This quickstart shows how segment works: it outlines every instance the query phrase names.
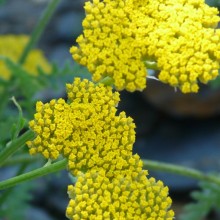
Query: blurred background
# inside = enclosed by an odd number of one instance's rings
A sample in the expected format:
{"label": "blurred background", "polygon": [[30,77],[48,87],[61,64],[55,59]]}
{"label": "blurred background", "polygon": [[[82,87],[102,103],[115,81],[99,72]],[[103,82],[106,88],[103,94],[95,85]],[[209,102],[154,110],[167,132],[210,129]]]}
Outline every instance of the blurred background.
{"label": "blurred background", "polygon": [[[220,79],[205,86],[201,86],[201,91],[197,94],[190,94],[184,95],[169,86],[152,79],[148,79],[146,91],[141,92],[129,93],[125,91],[121,92],[121,101],[119,105],[119,111],[125,111],[127,115],[132,117],[136,125],[137,138],[134,148],[134,152],[139,154],[143,158],[182,165],[207,172],[220,172]],[[43,50],[48,60],[55,63],[61,68],[68,62],[70,66],[74,66],[74,62],[69,52],[69,48],[74,44],[77,37],[82,31],[81,22],[84,17],[83,0],[62,0],[57,10],[46,29],[37,46]],[[65,209],[68,203],[67,186],[71,182],[66,171],[55,175],[51,175],[31,182],[29,191],[24,191],[25,197],[29,202],[26,208],[25,216],[20,219],[44,220],[56,220],[65,219]],[[6,0],[1,2],[0,9],[0,34],[29,34],[31,33],[49,0]],[[198,188],[198,182],[189,178],[158,172],[149,171],[150,176],[163,180],[165,184],[169,186],[170,192],[174,202],[173,207],[177,214],[181,213],[184,205],[192,200],[190,196],[190,192]],[[60,77],[58,89],[51,90],[44,90],[37,96],[47,101],[53,98],[65,96],[65,82],[72,82],[73,78],[72,74],[68,74],[64,77]],[[0,171],[0,179],[4,179],[12,176],[16,169],[15,167],[5,168]],[[216,220],[220,218],[220,213],[214,209],[209,214],[206,219]],[[12,218],[8,213],[8,216],[1,216],[3,220],[19,219],[20,218]],[[220,6],[219,2],[210,0],[208,3],[216,6]],[[86,74],[86,70],[80,69],[78,75],[81,71]],[[12,210],[16,207],[5,207]]]}

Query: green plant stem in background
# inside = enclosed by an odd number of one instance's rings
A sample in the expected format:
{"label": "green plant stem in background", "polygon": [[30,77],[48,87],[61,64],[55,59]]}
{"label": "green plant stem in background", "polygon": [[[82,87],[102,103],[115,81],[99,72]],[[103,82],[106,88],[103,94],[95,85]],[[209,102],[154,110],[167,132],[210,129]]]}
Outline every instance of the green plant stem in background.
{"label": "green plant stem in background", "polygon": [[63,160],[56,162],[52,164],[29,172],[6,180],[0,182],[0,190],[6,189],[14,186],[23,182],[35,179],[51,173],[52,173],[65,169],[67,165],[67,159],[63,159]]}
{"label": "green plant stem in background", "polygon": [[7,158],[9,157],[19,149],[24,146],[27,141],[33,139],[35,137],[35,133],[33,131],[29,130],[22,135],[16,139],[10,142],[0,153],[0,165],[4,163]]}
{"label": "green plant stem in background", "polygon": [[144,168],[148,170],[160,171],[174,174],[188,177],[199,180],[206,181],[220,185],[220,178],[217,177],[213,175],[207,174],[204,173],[195,169],[189,168],[182,166],[166,163],[149,160],[142,160],[144,164]]}
{"label": "green plant stem in background", "polygon": [[20,164],[21,163],[29,164],[30,163],[41,160],[41,158],[39,158],[36,156],[33,157],[29,154],[23,154],[21,155],[15,156],[12,158],[7,160],[3,163],[1,167],[11,166]]}
{"label": "green plant stem in background", "polygon": [[50,20],[50,19],[55,11],[58,5],[61,0],[53,0],[49,1],[48,5],[45,11],[39,21],[32,33],[30,39],[23,52],[19,60],[19,63],[22,64],[24,63],[30,51],[38,41],[46,26]]}

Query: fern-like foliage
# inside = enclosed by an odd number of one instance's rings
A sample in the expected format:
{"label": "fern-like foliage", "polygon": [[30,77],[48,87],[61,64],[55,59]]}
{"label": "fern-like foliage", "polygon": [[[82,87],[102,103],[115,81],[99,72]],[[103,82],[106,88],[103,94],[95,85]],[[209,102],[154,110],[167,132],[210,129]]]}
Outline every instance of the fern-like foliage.
{"label": "fern-like foliage", "polygon": [[201,220],[212,210],[220,210],[220,186],[213,183],[207,182],[200,182],[201,191],[193,191],[191,195],[195,202],[188,204],[185,206],[183,214],[180,216],[180,220]]}
{"label": "fern-like foliage", "polygon": [[26,219],[25,217],[27,209],[29,208],[29,206],[28,202],[31,198],[30,190],[32,189],[34,185],[29,183],[25,183],[8,190],[0,193],[0,219],[3,220],[22,220]]}
{"label": "fern-like foliage", "polygon": [[0,6],[4,4],[6,1],[7,0],[0,0]]}

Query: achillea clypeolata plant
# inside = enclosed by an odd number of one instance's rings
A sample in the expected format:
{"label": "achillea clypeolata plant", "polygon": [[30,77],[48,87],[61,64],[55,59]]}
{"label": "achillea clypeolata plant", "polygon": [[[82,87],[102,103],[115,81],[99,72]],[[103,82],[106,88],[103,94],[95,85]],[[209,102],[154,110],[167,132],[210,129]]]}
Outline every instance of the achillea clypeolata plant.
{"label": "achillea clypeolata plant", "polygon": [[[4,56],[17,63],[25,47],[29,40],[29,36],[25,35],[12,35],[6,34],[8,35],[0,35],[0,55]],[[44,55],[42,51],[38,49],[33,49],[29,54],[24,64],[23,65],[24,70],[25,70],[30,74],[34,76],[38,76],[38,67],[39,67],[48,75],[51,71],[51,66]],[[0,60],[0,78],[4,79],[5,80],[10,80],[11,76],[11,72],[10,71],[4,62]]]}
{"label": "achillea clypeolata plant", "polygon": [[[13,97],[13,101],[19,110],[19,118],[10,142],[0,152],[0,165],[5,165],[7,159],[21,147],[27,143],[30,155],[40,154],[48,160],[45,166],[21,175],[0,182],[0,190],[8,188],[25,181],[64,169],[68,170],[72,176],[76,177],[75,183],[68,186],[69,203],[66,209],[66,217],[71,220],[91,219],[120,220],[134,219],[149,220],[174,220],[174,212],[171,208],[172,201],[169,195],[169,189],[160,181],[148,176],[148,170],[153,169],[165,171],[194,178],[198,180],[207,181],[203,186],[204,192],[195,194],[195,198],[203,201],[197,206],[190,206],[198,210],[191,211],[192,216],[199,216],[199,220],[214,206],[219,203],[219,192],[220,178],[216,175],[205,174],[197,170],[170,164],[141,159],[138,154],[133,154],[133,146],[135,142],[135,124],[132,118],[127,116],[125,112],[118,113],[117,109],[120,99],[118,91],[114,91],[112,87],[119,91],[125,89],[131,92],[138,90],[142,91],[146,87],[147,69],[159,70],[158,79],[163,82],[178,88],[184,93],[197,92],[199,88],[199,82],[206,83],[218,75],[220,56],[220,32],[217,26],[219,21],[218,10],[207,5],[201,0],[92,0],[85,3],[86,16],[83,22],[84,33],[76,39],[79,45],[71,47],[70,52],[75,60],[88,68],[92,75],[92,82],[86,79],[74,78],[73,83],[66,84],[67,100],[61,98],[53,99],[47,103],[37,101],[35,117],[29,123],[29,130],[19,137],[18,135],[25,123],[21,108]],[[0,37],[0,71],[3,84],[10,78],[11,74],[5,64],[8,60],[3,58],[9,57],[16,68],[12,68],[19,73],[22,68],[37,76],[37,66],[40,65],[44,72],[49,72],[50,67],[40,51],[32,49],[45,25],[58,4],[59,0],[51,0],[43,16],[28,43],[28,37],[23,35],[18,37],[7,35]],[[11,192],[6,191],[0,199],[0,218],[1,216],[1,205]],[[18,172],[19,174],[28,164],[22,164]],[[204,206],[203,197],[207,200]],[[205,211],[201,212],[200,204]]]}
{"label": "achillea clypeolata plant", "polygon": [[87,80],[82,80],[75,78],[73,84],[67,84],[68,101],[61,99],[51,101],[45,104],[38,102],[36,106],[37,113],[35,115],[35,119],[29,122],[30,127],[37,135],[35,139],[27,143],[30,149],[30,154],[41,153],[45,158],[55,160],[61,155],[68,160],[68,169],[77,179],[76,186],[69,186],[68,192],[71,199],[66,211],[68,219],[132,219],[136,218],[145,219],[165,219],[169,220],[173,219],[174,213],[170,208],[171,204],[171,200],[168,194],[168,188],[163,186],[162,182],[156,182],[153,178],[147,179],[147,171],[143,170],[143,164],[138,155],[132,155],[132,150],[135,139],[135,125],[130,117],[126,117],[124,111],[116,115],[117,107],[119,100],[119,92],[112,92],[112,88],[103,84],[95,84]]}
{"label": "achillea clypeolata plant", "polygon": [[146,64],[154,62],[156,65],[156,69],[160,70],[158,77],[160,81],[167,83],[174,87],[178,87],[183,93],[198,92],[199,87],[198,82],[206,83],[211,80],[217,78],[220,59],[220,32],[217,26],[219,21],[218,10],[205,4],[204,0],[165,0],[161,1],[147,0],[140,1],[136,0],[122,0],[116,1],[106,0],[102,1],[96,0],[86,2],[85,6],[86,16],[83,22],[84,33],[79,36],[77,40],[79,47],[73,46],[70,51],[74,59],[81,64],[87,67],[92,74],[92,78],[96,82],[107,76],[113,77],[115,88],[119,90],[125,89],[132,92],[136,90],[142,90],[146,87],[147,67],[152,68]]}

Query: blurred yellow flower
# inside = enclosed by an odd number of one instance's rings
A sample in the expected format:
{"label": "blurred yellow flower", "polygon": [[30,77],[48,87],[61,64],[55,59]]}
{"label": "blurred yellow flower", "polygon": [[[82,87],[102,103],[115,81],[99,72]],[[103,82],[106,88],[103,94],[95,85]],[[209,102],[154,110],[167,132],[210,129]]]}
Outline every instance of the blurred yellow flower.
{"label": "blurred yellow flower", "polygon": [[116,89],[120,90],[125,89],[132,92],[136,90],[143,90],[146,86],[147,69],[145,65],[146,61],[153,61],[161,71],[158,76],[159,80],[174,87],[179,87],[182,93],[197,92],[199,88],[198,82],[206,83],[211,80],[217,78],[220,59],[220,30],[215,28],[220,20],[217,9],[207,5],[204,0],[163,0],[159,1],[149,0],[120,0],[116,1],[106,0],[94,0],[86,2],[85,6],[86,16],[83,22],[84,33],[79,36],[77,40],[79,47],[73,46],[70,50],[74,60],[87,67],[92,74],[93,80],[97,82],[107,76],[113,77]]}
{"label": "blurred yellow flower", "polygon": [[174,212],[170,208],[172,201],[168,194],[168,188],[164,186],[161,181],[156,182],[154,178],[146,178],[147,171],[136,172],[135,178],[129,175],[117,175],[112,178],[106,177],[104,170],[97,172],[96,170],[92,170],[84,174],[83,173],[79,174],[75,186],[71,185],[68,186],[68,192],[70,199],[70,201],[66,210],[66,216],[71,220],[84,220],[88,219],[93,220],[103,219],[110,220],[108,219],[123,220],[135,219],[148,220],[172,220],[174,216]]}
{"label": "blurred yellow flower", "polygon": [[[13,62],[18,62],[19,59],[27,43],[28,43],[29,37],[25,35],[0,35],[0,55],[3,56],[10,58]],[[50,65],[44,56],[42,51],[37,49],[33,49],[29,54],[24,64],[23,65],[24,70],[25,70],[29,73],[34,76],[38,75],[38,67],[42,68],[43,71],[47,74],[49,74],[51,70],[51,66]],[[6,80],[9,80],[11,76],[11,72],[10,71],[3,61],[0,61],[0,77]]]}

